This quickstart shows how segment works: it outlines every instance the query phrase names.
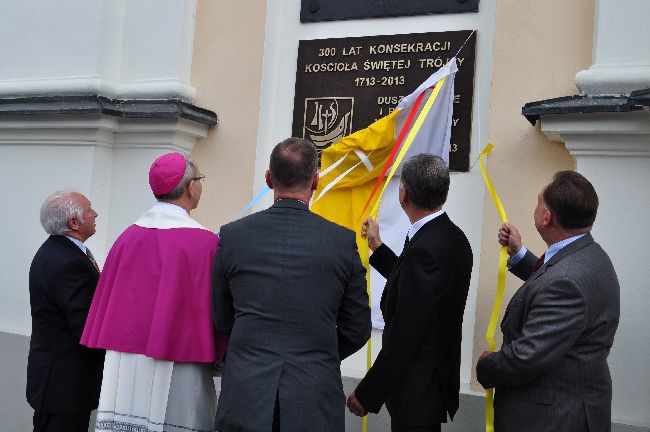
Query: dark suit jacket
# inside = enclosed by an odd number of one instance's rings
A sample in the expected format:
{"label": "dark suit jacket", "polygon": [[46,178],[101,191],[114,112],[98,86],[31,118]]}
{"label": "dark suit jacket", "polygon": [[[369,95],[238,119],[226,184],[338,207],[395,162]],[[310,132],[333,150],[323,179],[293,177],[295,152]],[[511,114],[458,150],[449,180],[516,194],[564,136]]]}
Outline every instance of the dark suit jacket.
{"label": "dark suit jacket", "polygon": [[279,391],[281,430],[344,431],[345,402],[340,372],[340,360],[360,349],[369,338],[371,329],[365,272],[360,260],[353,232],[311,213],[305,204],[295,200],[279,200],[271,208],[222,227],[220,233],[221,238],[213,272],[214,314],[217,329],[230,335],[216,420],[217,431],[270,431],[276,395]]}
{"label": "dark suit jacket", "polygon": [[32,330],[27,370],[27,383],[26,394],[29,404],[37,411],[63,415],[74,415],[86,413],[97,408],[103,369],[104,351],[91,349],[81,346],[79,342],[97,283],[99,274],[91,262],[78,246],[64,236],[50,236],[39,249],[32,262],[29,275],[29,284],[32,321]]}
{"label": "dark suit jacket", "polygon": [[370,262],[387,280],[381,300],[381,308],[385,323],[382,348],[375,362],[355,391],[359,401],[366,410],[377,413],[385,402],[393,421],[401,425],[422,426],[446,422],[448,413],[452,419],[458,407],[462,321],[470,280],[473,261],[471,247],[463,232],[444,213],[422,226],[398,258],[385,244],[381,246],[370,256]]}
{"label": "dark suit jacket", "polygon": [[607,360],[619,319],[619,284],[610,259],[598,244],[588,234],[563,248],[531,276],[537,258],[530,252],[510,270],[525,282],[512,298],[505,312],[501,325],[504,338],[501,350],[488,356],[477,364],[477,380],[486,388],[495,387],[495,428],[497,432],[539,431],[580,432],[609,431],[611,427],[611,381]]}

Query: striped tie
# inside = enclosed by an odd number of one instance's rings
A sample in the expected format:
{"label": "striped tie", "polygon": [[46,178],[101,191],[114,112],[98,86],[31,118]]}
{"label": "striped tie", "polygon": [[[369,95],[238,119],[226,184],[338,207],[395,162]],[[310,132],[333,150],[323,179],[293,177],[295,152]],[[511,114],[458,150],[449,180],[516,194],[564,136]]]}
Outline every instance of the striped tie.
{"label": "striped tie", "polygon": [[89,248],[86,248],[86,253],[92,264],[93,264],[96,269],[98,273],[101,273],[98,264]]}
{"label": "striped tie", "polygon": [[534,269],[532,273],[534,273],[544,264],[545,254],[546,253],[542,254],[536,263]]}

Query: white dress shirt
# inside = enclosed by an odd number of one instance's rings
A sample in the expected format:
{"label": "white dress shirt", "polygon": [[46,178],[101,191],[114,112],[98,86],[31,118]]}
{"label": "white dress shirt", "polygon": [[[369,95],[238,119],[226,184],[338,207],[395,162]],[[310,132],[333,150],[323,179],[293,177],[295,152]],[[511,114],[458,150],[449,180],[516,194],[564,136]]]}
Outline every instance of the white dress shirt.
{"label": "white dress shirt", "polygon": [[408,236],[409,240],[412,239],[420,228],[430,221],[443,214],[445,210],[440,210],[436,212],[422,218],[415,222],[411,227],[408,232]]}
{"label": "white dress shirt", "polygon": [[[550,246],[544,254],[544,264],[550,260],[553,256],[563,248],[567,246],[571,243],[586,235],[586,232],[566,239],[555,243]],[[518,253],[514,255],[509,259],[508,264],[509,268],[510,268],[517,264],[525,255],[528,250],[526,247],[522,247]]]}
{"label": "white dress shirt", "polygon": [[88,254],[86,252],[86,247],[83,242],[73,237],[65,235],[70,240],[81,249],[84,254]]}

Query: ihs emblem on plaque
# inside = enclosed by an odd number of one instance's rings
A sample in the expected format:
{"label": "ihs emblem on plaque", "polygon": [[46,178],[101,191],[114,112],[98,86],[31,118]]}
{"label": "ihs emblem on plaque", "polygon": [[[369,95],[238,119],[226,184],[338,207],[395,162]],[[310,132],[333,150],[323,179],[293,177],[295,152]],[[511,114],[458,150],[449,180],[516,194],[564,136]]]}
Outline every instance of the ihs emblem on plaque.
{"label": "ihs emblem on plaque", "polygon": [[353,115],[354,97],[322,97],[320,98],[305,98],[305,104],[303,130],[303,138],[311,140],[316,146],[319,152],[348,135],[352,132],[352,121]]}

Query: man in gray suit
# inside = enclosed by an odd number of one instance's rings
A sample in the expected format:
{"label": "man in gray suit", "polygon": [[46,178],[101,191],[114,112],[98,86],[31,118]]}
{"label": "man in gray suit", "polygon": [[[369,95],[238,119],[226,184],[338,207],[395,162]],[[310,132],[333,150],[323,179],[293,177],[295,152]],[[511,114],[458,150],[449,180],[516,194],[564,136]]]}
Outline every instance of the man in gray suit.
{"label": "man in gray suit", "polygon": [[590,234],[598,206],[598,198],[592,184],[580,174],[570,171],[560,171],[539,195],[534,215],[535,226],[549,248],[539,259],[522,246],[518,230],[512,225],[504,223],[499,232],[499,242],[508,247],[510,272],[526,281],[510,301],[501,324],[503,343],[500,351],[493,353],[483,352],[477,365],[477,380],[486,388],[495,387],[495,432],[543,431],[570,432],[611,430],[611,381],[607,360],[619,320],[619,285],[611,260]]}
{"label": "man in gray suit", "polygon": [[216,430],[221,431],[343,431],[345,402],[340,372],[340,361],[363,347],[370,335],[371,326],[364,268],[359,257],[353,232],[328,221],[310,212],[307,204],[318,183],[318,158],[314,144],[302,139],[290,138],[274,147],[266,175],[267,185],[274,190],[275,203],[268,209],[221,227],[221,240],[213,269],[214,315],[216,327],[230,336],[216,418]]}

